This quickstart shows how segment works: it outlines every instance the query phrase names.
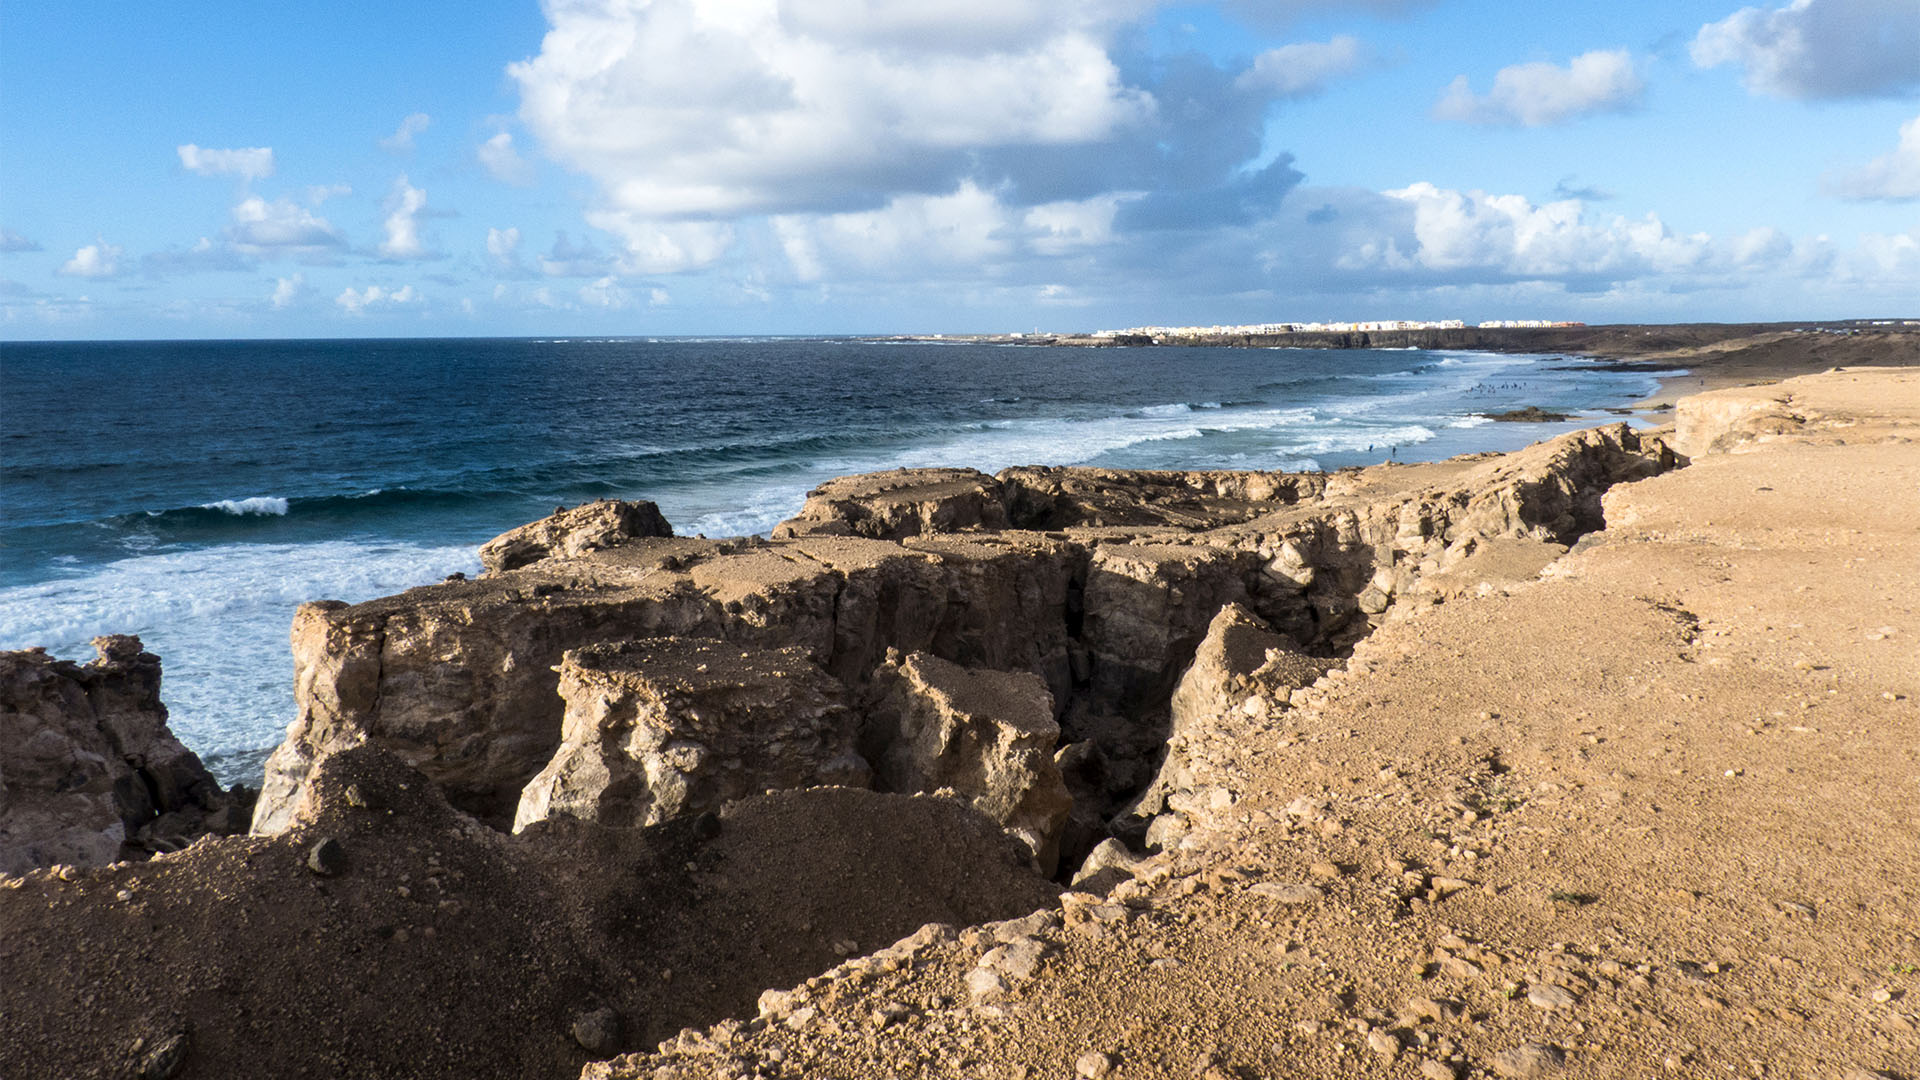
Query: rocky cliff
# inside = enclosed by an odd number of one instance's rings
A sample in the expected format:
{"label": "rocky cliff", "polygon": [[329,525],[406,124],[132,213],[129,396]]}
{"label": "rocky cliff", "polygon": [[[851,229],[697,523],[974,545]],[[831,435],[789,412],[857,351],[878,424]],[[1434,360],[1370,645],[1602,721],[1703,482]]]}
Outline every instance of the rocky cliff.
{"label": "rocky cliff", "polygon": [[[1109,834],[1138,841],[1148,822],[1124,816],[1159,770],[1171,724],[1170,697],[1219,611],[1237,604],[1303,657],[1336,657],[1380,623],[1393,603],[1504,542],[1557,551],[1602,523],[1599,498],[1610,485],[1659,473],[1676,462],[1664,445],[1618,425],[1563,436],[1520,453],[1334,474],[1129,472],[1098,469],[912,470],[839,479],[813,492],[801,514],[766,539],[703,540],[650,535],[667,530],[612,528],[610,511],[569,511],[515,533],[540,537],[535,557],[508,560],[479,580],[450,582],[359,605],[316,603],[301,608],[293,632],[300,714],[270,762],[253,830],[270,836],[291,825],[314,762],[366,742],[393,752],[438,784],[455,805],[502,829],[580,797],[606,805],[610,792],[717,783],[714,796],[856,778],[871,766],[896,789],[952,786],[949,773],[1012,778],[987,761],[917,771],[905,762],[939,757],[920,743],[978,729],[982,747],[1023,752],[1038,721],[1010,716],[929,720],[875,683],[901,681],[889,654],[923,657],[914,664],[1030,675],[1052,705],[1057,773],[1072,793],[1074,826],[1019,824],[1048,862],[1057,846],[1071,866]],[[817,732],[816,763],[804,766],[785,735],[778,755],[736,747],[715,751],[700,726],[753,729],[760,721],[714,721],[735,706],[673,707],[683,719],[623,720],[593,681],[639,680],[618,693],[664,700],[640,665],[624,676],[600,670],[626,641],[726,642],[728,666],[779,653],[770,666],[824,680],[854,708],[864,768],[827,767],[842,745]],[[641,819],[718,804],[682,795],[647,803]],[[696,783],[667,758],[708,761],[722,771]],[[689,660],[675,685],[729,681]],[[1012,808],[1028,795],[983,789],[969,797]]]}
{"label": "rocky cliff", "polygon": [[245,831],[252,793],[223,791],[198,758],[171,734],[160,695],[160,658],[143,651],[138,637],[111,636],[94,639],[97,657],[85,665],[53,658],[40,649],[0,653],[0,875],[59,864],[93,866],[181,848],[201,836]]}

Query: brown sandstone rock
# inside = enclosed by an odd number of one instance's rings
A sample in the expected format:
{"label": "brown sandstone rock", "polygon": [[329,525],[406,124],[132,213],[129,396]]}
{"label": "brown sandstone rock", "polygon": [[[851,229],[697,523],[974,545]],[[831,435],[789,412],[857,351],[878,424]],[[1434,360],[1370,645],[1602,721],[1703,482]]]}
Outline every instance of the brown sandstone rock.
{"label": "brown sandstone rock", "polygon": [[971,469],[923,468],[840,477],[810,491],[800,514],[775,528],[773,537],[786,538],[815,535],[854,536],[896,541],[908,536],[1008,527],[999,484],[993,478]]}
{"label": "brown sandstone rock", "polygon": [[615,546],[635,537],[672,537],[672,528],[652,501],[599,500],[571,509],[563,509],[549,517],[508,531],[482,545],[478,554],[487,572],[502,573],[551,557],[574,557],[589,551]]}
{"label": "brown sandstone rock", "polygon": [[160,696],[160,659],[143,651],[138,637],[119,635],[93,639],[98,658],[84,665],[53,659],[40,649],[0,653],[0,873],[20,874],[31,868],[59,863],[92,866],[180,847],[205,834],[236,831],[245,815],[246,792],[224,793],[199,760],[170,733]]}
{"label": "brown sandstone rock", "polygon": [[915,653],[890,663],[874,680],[880,696],[862,741],[877,748],[873,758],[879,787],[897,792],[927,792],[949,788],[1027,843],[1043,872],[1051,876],[1058,861],[1060,834],[1073,803],[1052,756],[1060,733],[1046,684],[1033,673],[967,669],[931,655]]}
{"label": "brown sandstone rock", "polygon": [[756,650],[698,638],[663,638],[585,647],[567,652],[561,664],[559,694],[567,702],[561,746],[550,762],[525,788],[514,819],[514,831],[559,814],[615,826],[653,825],[672,817],[719,809],[724,803],[763,791],[827,785],[866,786],[869,769],[854,752],[855,718],[845,705],[843,687],[814,664],[804,649]]}

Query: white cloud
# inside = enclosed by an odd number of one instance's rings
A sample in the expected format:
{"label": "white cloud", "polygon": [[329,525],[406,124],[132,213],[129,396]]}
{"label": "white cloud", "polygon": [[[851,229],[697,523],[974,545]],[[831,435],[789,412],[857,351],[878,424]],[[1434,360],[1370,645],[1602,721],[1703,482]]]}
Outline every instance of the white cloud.
{"label": "white cloud", "polygon": [[383,222],[385,237],[379,247],[381,254],[395,258],[418,258],[426,254],[419,231],[417,216],[426,206],[427,198],[425,190],[411,186],[404,174],[397,178],[394,186],[384,205],[387,215]]}
{"label": "white cloud", "polygon": [[1599,225],[1585,222],[1581,203],[1571,200],[1536,205],[1523,196],[1454,191],[1423,182],[1382,194],[1412,212],[1411,229],[1387,229],[1342,255],[1338,263],[1347,270],[1378,269],[1403,272],[1430,272],[1479,280],[1564,280],[1588,278],[1610,280],[1708,269],[1716,252],[1711,237],[1703,233],[1676,235],[1653,214],[1635,220],[1617,216]]}
{"label": "white cloud", "polygon": [[306,190],[306,200],[308,204],[317,207],[332,198],[343,197],[352,193],[352,187],[347,184],[338,184],[309,186]]}
{"label": "white cloud", "polygon": [[351,287],[345,288],[334,300],[348,315],[363,315],[368,309],[410,304],[419,301],[420,296],[411,284],[396,290],[388,290],[378,285],[371,285],[357,291]]}
{"label": "white cloud", "polygon": [[1900,125],[1898,143],[1894,149],[1858,168],[1842,170],[1829,174],[1823,182],[1823,190],[1847,199],[1902,201],[1920,199],[1920,115]]}
{"label": "white cloud", "polygon": [[1744,84],[1752,93],[1794,99],[1896,96],[1920,90],[1920,4],[1910,0],[1795,0],[1781,8],[1745,7],[1722,20],[1702,26],[1690,47],[1693,62],[1704,69],[1732,63],[1744,69]]}
{"label": "white cloud", "polygon": [[[1105,45],[1115,27],[1144,10],[1144,0],[1080,0],[1044,5],[1005,0],[790,0],[776,4],[698,4],[688,0],[577,0],[546,6],[552,26],[537,57],[508,68],[522,91],[521,119],[550,155],[599,181],[606,217],[640,263],[697,265],[722,235],[713,219],[752,214],[863,210],[885,205],[897,194],[950,191],[970,153],[1002,148],[1076,144],[1104,138],[1153,116],[1153,98],[1124,85]],[[702,227],[698,235],[662,230],[666,225]]]}
{"label": "white cloud", "polygon": [[304,276],[296,272],[292,277],[278,278],[270,298],[271,306],[275,309],[284,309],[292,305],[304,289],[305,281]]}
{"label": "white cloud", "polygon": [[120,261],[125,249],[98,239],[95,244],[84,246],[78,249],[73,257],[66,261],[57,272],[62,275],[89,278],[103,278],[115,276],[120,272]]}
{"label": "white cloud", "polygon": [[623,309],[631,306],[633,302],[631,294],[618,284],[617,278],[608,275],[581,287],[578,292],[581,301],[589,306],[612,310]]}
{"label": "white cloud", "polygon": [[838,270],[872,273],[909,265],[921,268],[944,265],[977,266],[1004,258],[1013,251],[1012,212],[990,193],[968,182],[950,194],[938,196],[899,196],[883,209],[832,215],[784,215],[772,221],[781,244],[797,276],[806,281],[822,278],[829,262]]}
{"label": "white cloud", "polygon": [[1310,42],[1285,45],[1260,54],[1249,69],[1240,75],[1237,84],[1243,88],[1266,88],[1286,98],[1305,97],[1324,89],[1327,84],[1358,69],[1365,60],[1360,42],[1352,36],[1342,35],[1323,43]]}
{"label": "white cloud", "polygon": [[33,252],[43,250],[42,245],[7,228],[0,227],[0,253]]}
{"label": "white cloud", "polygon": [[609,210],[588,212],[585,217],[589,225],[619,236],[627,247],[622,269],[637,274],[671,273],[707,266],[718,260],[733,241],[734,231],[731,225],[722,222],[702,221],[657,221],[642,214]]}
{"label": "white cloud", "polygon": [[1117,193],[1076,201],[1062,201],[1039,205],[1028,209],[1020,219],[1030,248],[1040,255],[1061,255],[1104,246],[1114,240],[1114,220],[1121,205],[1135,197],[1132,193]]}
{"label": "white cloud", "polygon": [[274,154],[270,147],[259,147],[224,149],[202,148],[192,143],[177,146],[177,152],[183,168],[202,176],[234,175],[244,180],[255,180],[271,176],[275,170]]}
{"label": "white cloud", "polygon": [[532,166],[517,153],[510,133],[501,132],[480,144],[476,151],[477,157],[486,169],[494,178],[514,186],[530,186],[534,180]]}
{"label": "white cloud", "polygon": [[668,306],[671,302],[671,297],[668,291],[654,286],[649,293],[649,303],[654,307]]}
{"label": "white cloud", "polygon": [[1540,126],[1604,111],[1623,111],[1638,102],[1645,87],[1627,50],[1598,50],[1577,56],[1564,68],[1543,61],[1505,66],[1496,74],[1492,88],[1485,96],[1474,93],[1465,74],[1456,78],[1433,109],[1436,118],[1473,123]]}
{"label": "white cloud", "polygon": [[489,227],[487,233],[485,245],[488,255],[499,267],[508,268],[518,265],[519,259],[518,252],[521,241],[521,232],[516,226],[503,229]]}
{"label": "white cloud", "polygon": [[331,224],[305,207],[286,199],[269,201],[257,196],[248,196],[232,209],[233,224],[225,231],[226,238],[239,250],[255,254],[270,252],[277,249],[297,249],[339,246],[344,239]]}
{"label": "white cloud", "polygon": [[393,134],[377,141],[380,147],[392,153],[404,153],[412,150],[415,138],[429,127],[431,119],[427,113],[415,112],[403,118]]}

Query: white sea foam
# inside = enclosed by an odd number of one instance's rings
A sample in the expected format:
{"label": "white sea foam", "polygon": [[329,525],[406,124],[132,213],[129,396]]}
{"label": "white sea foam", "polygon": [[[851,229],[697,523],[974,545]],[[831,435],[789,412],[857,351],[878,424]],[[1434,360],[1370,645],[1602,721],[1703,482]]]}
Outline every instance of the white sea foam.
{"label": "white sea foam", "polygon": [[454,571],[477,572],[478,562],[471,548],[333,541],[302,545],[236,544],[138,555],[40,583],[0,589],[0,650],[44,645],[62,658],[90,658],[89,638],[102,634],[135,633],[164,660],[164,695],[174,732],[203,757],[271,747],[293,717],[292,672],[287,634],[294,610],[300,602],[324,598],[359,601],[434,581]]}
{"label": "white sea foam", "polygon": [[289,510],[289,500],[282,497],[259,496],[233,500],[223,500],[199,505],[201,509],[216,510],[237,516],[285,516]]}
{"label": "white sea foam", "polygon": [[1145,407],[1137,411],[1140,416],[1153,418],[1182,415],[1192,412],[1192,407],[1185,403],[1168,404]]}

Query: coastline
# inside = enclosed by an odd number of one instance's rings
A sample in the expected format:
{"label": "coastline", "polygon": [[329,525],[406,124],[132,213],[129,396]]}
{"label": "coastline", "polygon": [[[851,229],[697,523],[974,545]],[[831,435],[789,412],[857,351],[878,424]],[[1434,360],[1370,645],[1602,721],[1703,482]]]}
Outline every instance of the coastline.
{"label": "coastline", "polygon": [[[824,486],[772,541],[702,541],[584,516],[528,526],[534,562],[361,605],[302,609],[303,733],[290,733],[281,835],[207,840],[150,861],[0,879],[7,962],[26,974],[0,992],[0,1064],[98,1076],[143,1069],[161,1049],[188,1078],[236,1063],[459,1076],[479,1050],[534,1076],[695,1078],[722,1070],[877,1078],[949,1061],[969,1075],[1056,1075],[1096,1056],[1116,1075],[1275,1074],[1319,1078],[1562,1069],[1577,1077],[1662,1067],[1719,1074],[1753,1056],[1791,1074],[1900,1069],[1920,1047],[1919,981],[1897,961],[1920,943],[1920,866],[1910,846],[1920,725],[1911,655],[1920,562],[1920,380],[1908,369],[1844,367],[1780,387],[1690,394],[1674,410],[1677,469],[1652,435],[1564,436],[1514,454],[1316,476],[1049,469],[856,476]],[[722,638],[782,670],[809,661],[770,649],[810,641],[833,678],[863,679],[883,647],[967,649],[1083,698],[1163,693],[1182,666],[1158,772],[1116,768],[1075,792],[1079,802],[1131,770],[1158,812],[1144,837],[1120,832],[1054,885],[1015,872],[954,892],[1013,865],[954,797],[814,789],[759,796],[643,829],[555,818],[508,838],[466,813],[503,814],[468,770],[526,750],[524,681],[545,670],[555,633]],[[1763,345],[1698,358],[1730,379],[1764,378],[1791,358]],[[417,1038],[429,1021],[476,1034],[466,1051]],[[335,1012],[379,985],[382,1017]],[[889,702],[935,667],[898,666]],[[614,932],[640,903],[659,933]],[[1007,694],[935,698],[990,713]],[[570,651],[573,686],[598,677]],[[1197,652],[1173,643],[1204,625]],[[125,1037],[102,1042],[101,1014]]]}

